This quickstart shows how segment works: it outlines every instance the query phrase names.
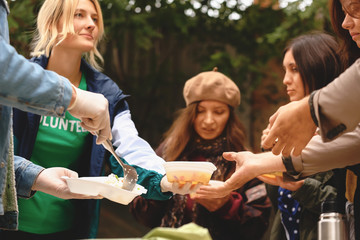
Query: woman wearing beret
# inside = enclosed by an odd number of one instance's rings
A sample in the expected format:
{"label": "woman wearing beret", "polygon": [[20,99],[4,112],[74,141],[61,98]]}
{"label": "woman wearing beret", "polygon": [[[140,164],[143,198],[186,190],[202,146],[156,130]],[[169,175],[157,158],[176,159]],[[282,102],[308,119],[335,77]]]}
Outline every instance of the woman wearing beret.
{"label": "woman wearing beret", "polygon": [[[223,159],[222,153],[226,151],[241,151],[246,150],[245,144],[246,138],[243,126],[235,112],[240,103],[240,91],[234,82],[223,74],[216,71],[202,72],[186,82],[183,93],[186,104],[186,108],[180,110],[176,119],[164,136],[164,140],[155,152],[167,161],[205,161],[212,162],[217,169],[212,176],[212,180],[225,181],[235,170],[235,163]],[[149,227],[179,227],[190,222],[193,222],[208,229],[213,239],[252,239],[261,239],[267,228],[271,207],[264,185],[260,180],[253,179],[240,188],[221,198],[209,199],[186,195],[175,195],[170,200],[162,201],[150,200],[139,197],[135,198],[130,207],[130,211],[138,221]]]}

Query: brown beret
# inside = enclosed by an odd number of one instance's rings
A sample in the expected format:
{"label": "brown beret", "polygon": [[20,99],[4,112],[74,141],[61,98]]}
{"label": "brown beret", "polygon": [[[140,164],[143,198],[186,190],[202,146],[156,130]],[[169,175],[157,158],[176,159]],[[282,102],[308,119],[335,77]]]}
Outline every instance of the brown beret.
{"label": "brown beret", "polygon": [[203,72],[197,75],[186,81],[183,91],[184,98],[187,106],[192,103],[204,100],[216,100],[227,104],[235,108],[240,104],[240,91],[236,84],[229,78],[222,73],[218,72],[214,68],[214,71]]}

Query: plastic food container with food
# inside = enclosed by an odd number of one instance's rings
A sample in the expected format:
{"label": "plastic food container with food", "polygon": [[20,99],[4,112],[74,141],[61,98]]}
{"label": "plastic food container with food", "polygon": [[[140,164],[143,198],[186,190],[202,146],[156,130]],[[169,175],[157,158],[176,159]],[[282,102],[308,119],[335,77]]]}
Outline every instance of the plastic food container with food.
{"label": "plastic food container with food", "polygon": [[147,193],[147,190],[143,186],[136,184],[135,188],[131,191],[126,190],[121,188],[123,179],[122,177],[116,177],[116,179],[112,173],[108,176],[88,177],[73,178],[63,177],[66,181],[69,188],[71,192],[81,194],[92,196],[100,195],[112,201],[125,205],[129,204],[136,196]]}
{"label": "plastic food container with food", "polygon": [[184,184],[190,182],[193,184],[207,184],[216,168],[214,164],[210,162],[200,161],[172,161],[164,163],[164,166],[166,173],[167,178],[169,182],[177,182],[180,184]]}

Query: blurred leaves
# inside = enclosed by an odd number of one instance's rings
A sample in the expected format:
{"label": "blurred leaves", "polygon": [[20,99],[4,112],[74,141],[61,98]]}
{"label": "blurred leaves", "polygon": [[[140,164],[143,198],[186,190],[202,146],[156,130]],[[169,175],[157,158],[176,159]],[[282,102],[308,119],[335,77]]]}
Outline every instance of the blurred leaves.
{"label": "blurred leaves", "polygon": [[[265,1],[273,4],[247,6],[243,1],[181,0],[100,0],[103,12],[106,36],[100,48],[105,60],[104,72],[117,82],[124,92],[133,96],[129,100],[132,115],[140,134],[154,146],[158,144],[162,135],[172,122],[175,110],[185,106],[181,91],[185,81],[199,72],[212,70],[216,65],[219,70],[233,79],[247,98],[243,99],[241,111],[250,104],[252,91],[259,85],[264,77],[269,74],[267,65],[269,60],[281,61],[282,50],[289,39],[312,30],[320,30],[331,31],[327,6],[327,0],[317,0],[303,11],[299,9],[302,1],[293,2],[283,9],[279,9],[276,1]],[[42,1],[30,0],[11,1],[9,21],[12,44],[24,55],[28,56],[31,31],[34,29],[34,19]]]}
{"label": "blurred leaves", "polygon": [[31,40],[31,35],[35,25],[35,18],[34,9],[38,1],[30,0],[23,0],[21,1],[10,1],[9,6],[11,11],[8,17],[10,38],[11,44],[15,46],[18,52],[26,56],[29,56],[29,44]]}

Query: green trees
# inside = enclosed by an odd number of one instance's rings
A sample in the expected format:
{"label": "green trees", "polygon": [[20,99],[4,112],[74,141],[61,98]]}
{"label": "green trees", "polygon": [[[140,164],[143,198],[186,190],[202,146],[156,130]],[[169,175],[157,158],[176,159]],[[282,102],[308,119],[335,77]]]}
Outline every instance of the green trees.
{"label": "green trees", "polygon": [[[148,140],[155,148],[160,141],[161,135],[171,124],[176,110],[185,106],[182,96],[182,88],[187,79],[202,71],[210,71],[216,66],[219,70],[233,79],[238,85],[242,94],[242,103],[240,112],[245,122],[252,145],[257,144],[251,140],[256,133],[252,122],[256,116],[252,110],[253,92],[269,74],[279,81],[282,77],[278,71],[269,71],[269,60],[274,61],[281,67],[282,49],[290,38],[312,30],[320,30],[331,31],[326,0],[316,0],[303,11],[299,10],[302,0],[290,4],[285,8],[278,8],[276,2],[262,6],[241,1],[205,0],[201,1],[189,0],[101,0],[107,36],[100,46],[105,60],[104,72],[115,80],[123,91],[130,95],[129,102],[133,118],[141,136]],[[9,17],[12,42],[20,52],[28,56],[28,46],[36,12],[41,2],[33,0],[10,1],[11,13]]]}

